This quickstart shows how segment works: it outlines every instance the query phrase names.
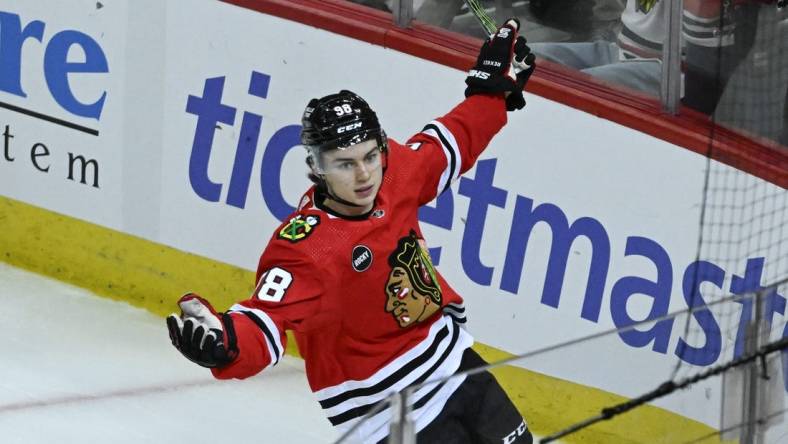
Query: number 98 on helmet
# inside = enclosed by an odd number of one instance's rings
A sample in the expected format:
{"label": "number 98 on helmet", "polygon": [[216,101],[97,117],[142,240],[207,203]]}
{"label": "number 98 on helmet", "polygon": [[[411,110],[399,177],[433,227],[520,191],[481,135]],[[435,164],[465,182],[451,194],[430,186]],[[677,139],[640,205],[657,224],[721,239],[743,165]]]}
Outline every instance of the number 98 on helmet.
{"label": "number 98 on helmet", "polygon": [[374,139],[385,158],[387,153],[388,145],[386,135],[380,125],[376,114],[364,99],[349,90],[342,90],[338,93],[310,100],[303,114],[302,122],[301,142],[308,152],[307,164],[318,174],[324,174],[321,153],[337,149],[342,150],[367,140]]}

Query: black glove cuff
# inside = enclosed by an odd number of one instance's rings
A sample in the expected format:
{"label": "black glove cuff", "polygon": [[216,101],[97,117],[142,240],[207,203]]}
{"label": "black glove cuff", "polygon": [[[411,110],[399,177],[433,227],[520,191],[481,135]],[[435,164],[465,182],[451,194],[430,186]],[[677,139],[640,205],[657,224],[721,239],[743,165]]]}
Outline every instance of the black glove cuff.
{"label": "black glove cuff", "polygon": [[476,94],[494,94],[515,91],[517,87],[512,80],[505,76],[498,74],[489,74],[489,77],[485,79],[479,79],[475,77],[470,77],[466,78],[465,83],[468,85],[465,91],[465,96],[469,97]]}
{"label": "black glove cuff", "polygon": [[523,108],[526,104],[522,90],[510,93],[506,98],[505,102],[507,111],[513,111],[518,110]]}
{"label": "black glove cuff", "polygon": [[224,328],[224,332],[227,337],[227,354],[233,361],[237,356],[239,351],[237,345],[237,338],[233,320],[231,315],[226,312],[222,314],[222,321]]}

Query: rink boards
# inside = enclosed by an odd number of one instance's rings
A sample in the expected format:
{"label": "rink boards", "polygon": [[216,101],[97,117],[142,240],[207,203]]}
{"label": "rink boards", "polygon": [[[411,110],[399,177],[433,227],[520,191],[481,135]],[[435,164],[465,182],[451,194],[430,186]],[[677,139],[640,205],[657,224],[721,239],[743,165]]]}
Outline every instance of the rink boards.
{"label": "rink boards", "polygon": [[[184,291],[198,291],[224,307],[250,294],[257,258],[273,228],[292,210],[308,183],[298,138],[301,111],[310,98],[350,88],[370,101],[390,137],[402,141],[461,100],[465,74],[460,70],[324,30],[214,1],[77,1],[65,5],[50,0],[0,7],[0,34],[7,58],[0,71],[0,150],[0,250],[4,261],[60,278],[165,315]],[[509,122],[470,172],[421,213],[422,226],[437,267],[467,302],[470,329],[487,359],[496,360],[687,308],[686,274],[694,271],[706,158],[657,138],[529,93],[525,111],[509,114]],[[716,334],[711,328],[696,337],[683,336],[684,323],[675,321],[537,356],[500,370],[498,376],[541,436],[597,413],[599,409],[649,391],[668,378],[678,359],[700,370],[730,359],[729,353],[705,349]],[[574,437],[577,442],[673,442],[707,434],[720,426],[721,387],[718,380],[710,380]],[[771,257],[767,248],[750,256],[764,258],[765,275],[788,268],[788,258]],[[721,269],[726,283],[748,265],[742,262],[733,269]],[[682,341],[701,351],[693,354],[679,352]]]}

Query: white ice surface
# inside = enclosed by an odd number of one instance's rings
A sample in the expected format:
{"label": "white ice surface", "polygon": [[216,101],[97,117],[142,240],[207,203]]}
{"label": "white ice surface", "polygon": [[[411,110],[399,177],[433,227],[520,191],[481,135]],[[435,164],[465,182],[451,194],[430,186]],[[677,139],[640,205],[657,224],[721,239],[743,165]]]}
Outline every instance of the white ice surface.
{"label": "white ice surface", "polygon": [[322,413],[307,384],[302,361],[288,356],[278,366],[248,380],[219,381],[212,378],[209,371],[187,361],[171,346],[163,319],[130,305],[102,298],[84,290],[0,263],[0,329],[4,342],[0,354],[0,442],[5,444],[64,443],[168,443],[331,443],[338,437]]}

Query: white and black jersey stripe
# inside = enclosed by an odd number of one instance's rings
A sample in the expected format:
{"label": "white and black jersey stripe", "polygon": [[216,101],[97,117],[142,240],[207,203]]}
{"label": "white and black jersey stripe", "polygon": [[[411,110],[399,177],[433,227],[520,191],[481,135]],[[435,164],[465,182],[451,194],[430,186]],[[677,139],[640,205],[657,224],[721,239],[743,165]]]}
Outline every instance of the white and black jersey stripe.
{"label": "white and black jersey stripe", "polygon": [[[465,381],[466,375],[462,374],[451,378],[444,382],[427,384],[413,394],[413,399],[419,399],[414,403],[410,399],[411,411],[410,415],[414,424],[414,430],[417,432],[425,428],[434,419],[439,415],[448,399],[459,387]],[[348,442],[381,443],[388,436],[390,429],[390,421],[392,414],[387,401],[385,406],[380,413],[364,420],[349,437]]]}
{"label": "white and black jersey stripe", "polygon": [[437,195],[439,195],[451,186],[452,183],[458,179],[462,163],[461,153],[454,135],[439,121],[433,120],[423,128],[422,133],[427,135],[439,141],[446,157],[447,161],[447,166],[441,175],[438,185]]}
{"label": "white and black jersey stripe", "polygon": [[[459,367],[463,352],[474,343],[472,337],[449,318],[445,316],[431,325],[427,338],[365,380],[351,380],[315,392],[319,402],[330,422],[343,434],[351,429],[378,403],[409,386],[431,381],[442,380],[432,384],[428,384],[416,391],[410,400],[417,431],[427,425],[440,411],[448,398],[461,383],[461,378],[453,378],[448,381],[443,380],[453,374]],[[354,441],[375,442],[387,436],[391,413],[387,407],[364,421],[354,432]]]}
{"label": "white and black jersey stripe", "polygon": [[279,361],[284,353],[284,348],[281,342],[281,335],[273,320],[262,310],[250,308],[239,304],[234,304],[229,311],[240,313],[248,317],[262,332],[266,342],[271,360],[270,366],[276,365]]}
{"label": "white and black jersey stripe", "polygon": [[618,44],[623,49],[621,53],[626,60],[630,60],[635,58],[640,59],[646,59],[661,58],[662,48],[662,43],[650,41],[632,30],[623,23],[621,31],[618,37]]}
{"label": "white and black jersey stripe", "polygon": [[727,20],[727,23],[723,23],[719,17],[706,18],[697,16],[686,10],[683,13],[682,23],[683,27],[683,36],[686,41],[699,46],[710,47],[712,48],[729,46],[734,43],[734,25],[731,20]]}
{"label": "white and black jersey stripe", "polygon": [[445,315],[451,317],[453,321],[463,327],[467,320],[465,314],[465,308],[464,304],[448,303],[442,310]]}

